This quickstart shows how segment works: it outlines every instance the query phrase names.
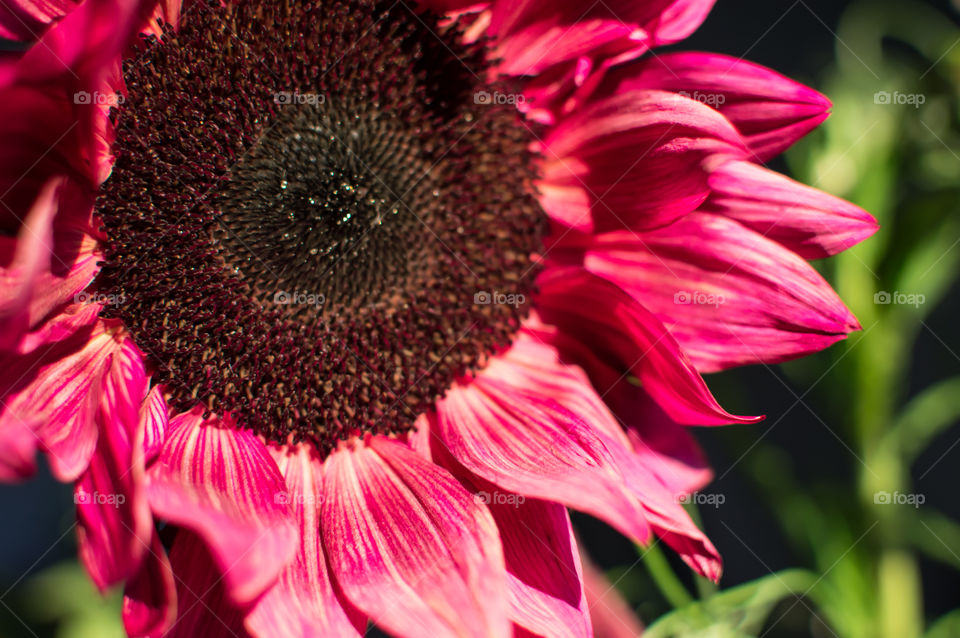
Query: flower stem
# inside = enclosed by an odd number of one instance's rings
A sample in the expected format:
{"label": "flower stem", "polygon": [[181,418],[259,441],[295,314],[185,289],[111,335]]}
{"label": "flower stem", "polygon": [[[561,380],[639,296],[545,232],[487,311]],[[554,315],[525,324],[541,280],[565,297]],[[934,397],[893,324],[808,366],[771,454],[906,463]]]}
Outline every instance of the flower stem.
{"label": "flower stem", "polygon": [[693,599],[686,587],[680,581],[656,542],[648,547],[637,546],[638,552],[657,587],[667,601],[673,608],[678,609],[692,603]]}

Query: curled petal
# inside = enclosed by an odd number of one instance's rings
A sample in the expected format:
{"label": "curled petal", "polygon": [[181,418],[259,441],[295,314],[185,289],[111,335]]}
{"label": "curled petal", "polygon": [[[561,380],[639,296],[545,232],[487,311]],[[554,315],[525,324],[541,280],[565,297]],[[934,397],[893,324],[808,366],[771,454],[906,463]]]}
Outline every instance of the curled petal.
{"label": "curled petal", "polygon": [[122,612],[123,623],[128,635],[145,638],[160,638],[168,632],[176,619],[177,614],[176,587],[170,562],[162,545],[159,536],[155,533],[138,571],[131,576],[125,587]]}
{"label": "curled petal", "polygon": [[590,614],[582,582],[582,573],[577,546],[568,514],[564,506],[535,499],[517,499],[515,495],[499,493],[494,498],[490,492],[482,492],[497,523],[503,543],[508,573],[512,621],[536,635],[575,638],[590,637]]}
{"label": "curled petal", "polygon": [[648,27],[655,45],[662,46],[674,43],[685,39],[700,27],[715,4],[715,0],[676,0],[656,19],[655,24]]}
{"label": "curled petal", "polygon": [[111,358],[121,345],[122,338],[113,326],[100,322],[78,332],[70,338],[14,359],[0,371],[0,431],[14,423],[27,427],[35,433],[48,457],[54,477],[66,482],[72,482],[87,468],[99,437],[96,417],[104,376],[109,369]]}
{"label": "curled petal", "polygon": [[124,580],[136,571],[153,535],[152,516],[144,494],[144,463],[141,439],[139,409],[147,390],[147,380],[141,354],[128,339],[113,356],[110,368],[104,379],[97,419],[100,430],[97,449],[88,468],[76,483],[74,496],[77,506],[79,554],[92,579],[101,591]]}
{"label": "curled petal", "polygon": [[647,50],[651,43],[647,28],[661,19],[663,13],[671,4],[671,0],[654,0],[643,2],[632,2],[628,0],[612,0],[600,3],[577,1],[558,3],[547,0],[496,0],[491,8],[492,18],[488,32],[496,38],[495,58],[500,61],[498,70],[503,74],[522,76],[536,75],[553,66],[589,55],[635,57]]}
{"label": "curled petal", "polygon": [[169,630],[163,634],[164,638],[252,638],[244,627],[244,609],[236,604],[229,592],[229,584],[221,566],[209,550],[209,546],[200,538],[187,530],[178,530],[170,553],[169,560],[176,584],[176,606],[177,618]]}
{"label": "curled petal", "polygon": [[238,430],[230,419],[203,418],[203,409],[199,407],[170,420],[168,435],[159,456],[148,471],[148,496],[151,508],[156,516],[194,531],[209,546],[211,555],[222,573],[227,593],[237,604],[249,603],[269,587],[296,552],[297,532],[287,505],[277,498],[286,491],[283,479],[263,443],[250,430]]}
{"label": "curled petal", "polygon": [[543,168],[539,188],[544,209],[556,223],[585,232],[599,232],[624,228],[649,229],[666,225],[695,210],[709,195],[707,173],[700,165],[712,153],[742,154],[744,150],[738,135],[728,121],[708,107],[675,94],[656,91],[636,91],[619,94],[593,102],[572,114],[550,131],[543,144]]}
{"label": "curled petal", "polygon": [[538,301],[539,312],[545,322],[555,326],[566,335],[592,350],[597,358],[612,368],[633,373],[665,412],[679,424],[716,425],[757,422],[761,417],[740,417],[732,415],[721,408],[674,338],[658,319],[613,283],[579,268],[548,268],[539,280],[541,291]]}

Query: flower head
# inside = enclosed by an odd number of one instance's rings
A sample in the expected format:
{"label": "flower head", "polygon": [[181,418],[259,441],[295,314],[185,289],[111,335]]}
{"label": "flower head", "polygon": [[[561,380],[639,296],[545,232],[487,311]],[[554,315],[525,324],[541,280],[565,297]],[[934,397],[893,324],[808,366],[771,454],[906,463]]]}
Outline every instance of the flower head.
{"label": "flower head", "polygon": [[130,635],[352,635],[371,621],[394,635],[509,635],[512,626],[539,635],[591,635],[589,605],[567,507],[597,516],[640,544],[659,536],[701,574],[719,579],[718,553],[681,507],[682,496],[703,487],[711,473],[685,426],[754,422],[721,409],[699,374],[749,363],[782,361],[824,348],[859,327],[853,316],[805,259],[830,256],[871,235],[876,225],[862,210],[761,166],[824,119],[829,103],[817,93],[751,63],[703,54],[643,55],[692,32],[713,4],[702,0],[587,3],[327,0],[307,3],[86,0],[43,5],[18,0],[0,14],[0,36],[36,43],[0,59],[2,224],[0,478],[29,476],[41,449],[58,479],[75,483],[81,559],[98,587],[125,586],[124,620]]}

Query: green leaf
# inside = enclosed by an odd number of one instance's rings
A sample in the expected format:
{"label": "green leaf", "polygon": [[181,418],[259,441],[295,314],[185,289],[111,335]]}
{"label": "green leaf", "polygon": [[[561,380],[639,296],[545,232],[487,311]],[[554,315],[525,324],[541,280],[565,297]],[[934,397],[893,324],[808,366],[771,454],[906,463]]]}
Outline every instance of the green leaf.
{"label": "green leaf", "polygon": [[121,622],[121,596],[119,592],[112,592],[106,597],[100,595],[89,579],[82,567],[76,561],[53,566],[32,577],[25,585],[22,606],[25,619],[38,623],[57,625],[57,638],[122,638],[126,635]]}
{"label": "green leaf", "polygon": [[923,391],[907,404],[894,424],[889,434],[887,444],[899,447],[907,464],[911,463],[929,444],[932,439],[960,419],[960,375],[936,383]]}
{"label": "green leaf", "polygon": [[647,630],[644,638],[738,638],[755,635],[759,632],[774,606],[783,599],[794,596],[799,597],[806,596],[817,582],[817,577],[809,571],[796,569],[779,572],[719,593],[707,600],[690,604],[663,617]]}
{"label": "green leaf", "polygon": [[946,614],[933,623],[923,638],[955,638],[960,635],[960,610],[954,610]]}

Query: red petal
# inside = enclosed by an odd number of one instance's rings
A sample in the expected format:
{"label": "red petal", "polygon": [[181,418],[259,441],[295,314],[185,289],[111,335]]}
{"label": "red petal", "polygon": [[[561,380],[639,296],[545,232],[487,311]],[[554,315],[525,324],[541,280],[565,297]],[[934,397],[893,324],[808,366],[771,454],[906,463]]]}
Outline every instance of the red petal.
{"label": "red petal", "polygon": [[265,638],[281,635],[287,638],[308,638],[312,636],[359,636],[365,631],[366,619],[349,605],[345,610],[344,604],[335,592],[328,571],[320,534],[319,509],[324,495],[321,463],[307,447],[299,446],[293,450],[271,448],[271,452],[286,480],[286,491],[283,500],[290,504],[294,515],[299,524],[300,544],[299,550],[293,561],[281,573],[279,579],[256,604],[248,614],[246,624],[251,634]]}
{"label": "red petal", "polygon": [[608,281],[579,268],[548,268],[538,281],[542,292],[537,300],[539,311],[544,321],[557,327],[565,334],[592,350],[600,360],[615,369],[631,372],[640,379],[645,388],[673,420],[684,424],[709,425],[757,422],[761,417],[740,417],[732,415],[721,408],[698,373],[690,363],[666,328],[651,314],[621,289]]}
{"label": "red petal", "polygon": [[129,580],[124,591],[123,608],[122,612],[124,625],[128,635],[146,638],[160,638],[165,635],[176,619],[176,588],[170,562],[157,534],[154,534],[150,545],[139,570]]}
{"label": "red petal", "polygon": [[419,456],[403,444],[378,436],[366,442],[349,442],[326,458],[324,476],[325,497],[321,508],[321,531],[331,570],[347,598],[384,630],[399,635],[434,636],[504,636],[508,632],[506,575],[498,533],[491,515],[448,472]]}
{"label": "red petal", "polygon": [[861,326],[828,284],[807,262],[777,243],[723,216],[697,212],[666,228],[645,234],[612,233],[592,238],[584,263],[587,269],[615,283],[657,316],[668,328],[699,371],[712,372],[743,364],[780,362],[822,350]]}
{"label": "red petal", "polygon": [[850,248],[874,234],[878,228],[876,220],[864,210],[841,199],[794,181],[778,173],[745,161],[728,161],[719,163],[709,177],[712,194],[701,210],[729,217],[762,235],[777,242],[806,259],[817,259],[831,256]]}
{"label": "red petal", "polygon": [[136,571],[153,535],[152,516],[143,491],[144,463],[141,440],[139,409],[147,390],[147,380],[140,352],[128,339],[112,357],[112,363],[104,381],[98,416],[100,431],[97,448],[89,467],[76,483],[75,500],[77,506],[79,556],[95,584],[103,591],[127,578]]}
{"label": "red petal", "polygon": [[277,500],[285,490],[283,478],[262,442],[250,430],[237,430],[230,420],[204,419],[200,407],[171,419],[168,435],[159,457],[148,471],[148,496],[154,515],[194,531],[208,544],[212,556],[221,571],[228,594],[237,604],[249,603],[271,585],[296,552],[297,532],[288,507]]}

